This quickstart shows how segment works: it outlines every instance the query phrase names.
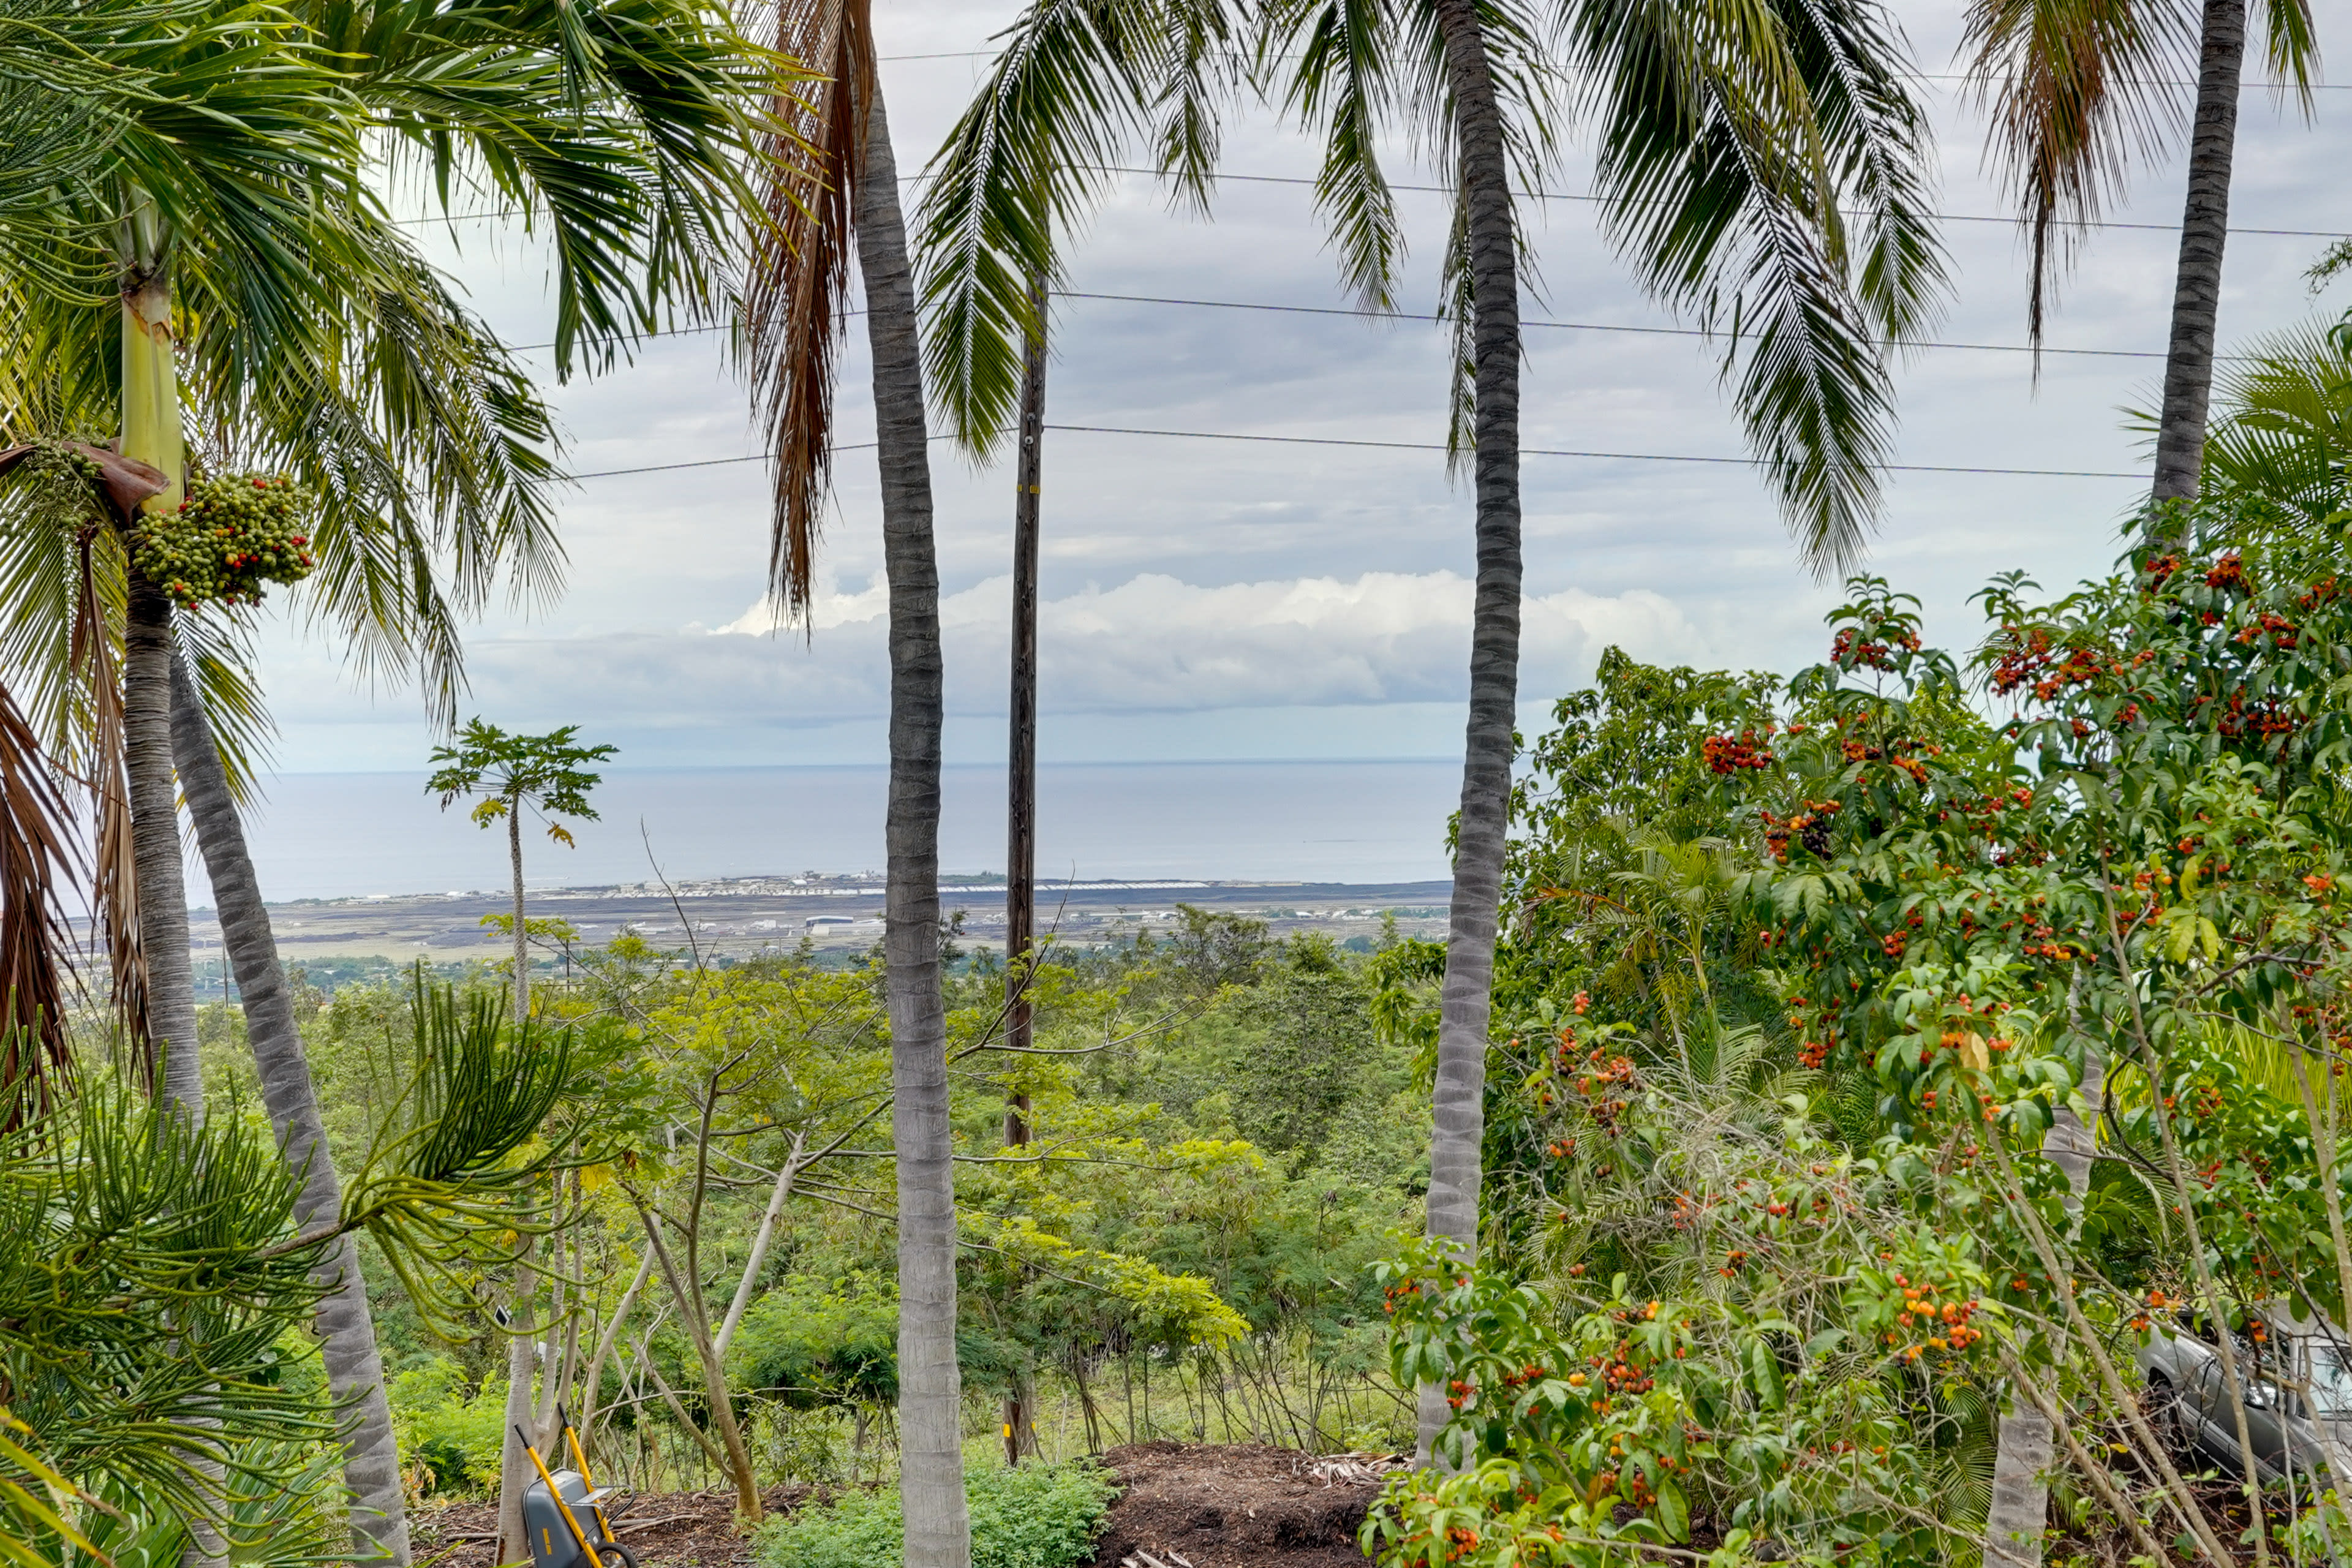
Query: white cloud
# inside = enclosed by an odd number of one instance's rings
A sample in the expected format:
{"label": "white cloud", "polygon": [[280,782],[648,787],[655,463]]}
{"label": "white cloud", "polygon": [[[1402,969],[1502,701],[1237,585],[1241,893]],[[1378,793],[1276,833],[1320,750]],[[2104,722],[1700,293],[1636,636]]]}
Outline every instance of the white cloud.
{"label": "white cloud", "polygon": [[[1045,711],[1096,714],[1456,701],[1465,695],[1474,584],[1453,572],[1280,579],[1206,586],[1152,572],[1040,604],[1040,700]],[[884,699],[887,595],[879,583],[852,594],[828,584],[813,601],[814,636],[775,632],[772,608],[759,605],[713,633],[668,638],[618,637],[484,647],[479,670],[541,677],[551,660],[594,676],[601,703],[649,701],[686,721],[698,691],[732,714],[756,705],[769,721],[869,715]],[[1619,642],[1640,657],[1689,660],[1705,657],[1702,640],[1677,605],[1643,588],[1603,597],[1571,588],[1523,602],[1522,687],[1532,695],[1550,696],[1588,673],[1601,647]],[[940,614],[950,670],[949,708],[959,716],[1003,711],[1011,580],[997,576],[944,598]]]}

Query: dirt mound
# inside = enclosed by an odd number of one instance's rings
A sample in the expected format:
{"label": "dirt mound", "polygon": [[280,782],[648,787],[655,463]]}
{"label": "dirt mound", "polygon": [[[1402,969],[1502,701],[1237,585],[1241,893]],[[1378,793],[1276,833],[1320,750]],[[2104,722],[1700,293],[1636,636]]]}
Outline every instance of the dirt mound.
{"label": "dirt mound", "polygon": [[[751,1562],[751,1539],[736,1531],[732,1489],[690,1493],[629,1495],[619,1501],[613,1516],[614,1535],[647,1568],[739,1568]],[[496,1568],[496,1504],[484,1501],[419,1510],[411,1518],[416,1557],[439,1568]],[[761,1495],[771,1514],[794,1510],[810,1495],[807,1487],[774,1487]]]}
{"label": "dirt mound", "polygon": [[1244,1445],[1191,1446],[1161,1441],[1112,1449],[1102,1458],[1121,1488],[1093,1561],[1096,1568],[1361,1568],[1366,1560],[1355,1539],[1387,1466],[1378,1459],[1319,1460],[1296,1451]]}
{"label": "dirt mound", "polygon": [[[1360,1568],[1367,1561],[1355,1538],[1387,1465],[1379,1458],[1318,1458],[1297,1451],[1245,1445],[1192,1446],[1161,1441],[1113,1449],[1101,1458],[1120,1488],[1093,1562],[1095,1568]],[[732,1490],[630,1496],[620,1501],[614,1518],[614,1533],[646,1568],[745,1568],[751,1561],[751,1540],[734,1530]],[[411,1517],[417,1559],[436,1568],[496,1568],[494,1503],[478,1502],[417,1510]],[[762,1494],[769,1513],[789,1513],[808,1499],[808,1488],[782,1486]]]}

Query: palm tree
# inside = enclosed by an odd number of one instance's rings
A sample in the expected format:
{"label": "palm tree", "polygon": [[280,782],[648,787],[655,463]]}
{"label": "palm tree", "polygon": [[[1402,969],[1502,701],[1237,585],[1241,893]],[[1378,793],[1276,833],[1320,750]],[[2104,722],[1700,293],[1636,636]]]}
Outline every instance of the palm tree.
{"label": "palm tree", "polygon": [[[1,406],[11,427],[72,427],[112,400],[92,362],[115,329],[85,301],[113,298],[112,279],[54,279],[59,237],[116,236],[125,184],[153,195],[152,224],[123,227],[115,249],[138,263],[142,325],[205,324],[177,344],[124,331],[131,390],[180,377],[229,449],[295,472],[320,500],[309,613],[338,626],[363,665],[383,671],[414,662],[445,722],[463,677],[455,626],[510,570],[519,588],[547,589],[561,576],[544,482],[552,477],[549,421],[526,375],[361,193],[362,132],[424,168],[443,195],[478,185],[551,231],[559,262],[558,367],[606,359],[667,309],[714,314],[727,298],[726,249],[757,208],[737,170],[777,70],[697,6],[660,0],[488,10],[404,1],[318,9],[307,33],[282,16],[210,0],[156,23],[163,5],[110,8],[110,62],[139,70],[145,93],[105,129],[104,157],[59,165],[0,234],[24,287]],[[240,985],[267,1103],[287,1159],[303,1172],[306,1216],[339,1202],[303,1054],[234,806],[243,754],[266,720],[238,670],[239,625],[135,594],[125,703],[142,721],[128,747],[149,830],[140,870],[147,953],[167,966],[188,949],[159,711],[176,750]],[[400,1485],[362,1281],[345,1247],[320,1316],[333,1392],[355,1412],[346,1434],[359,1527],[398,1561],[407,1557]],[[13,665],[58,671],[70,662],[57,628],[100,620],[58,615],[56,583],[72,577],[52,529],[11,532],[5,649]],[[60,729],[105,708],[103,673],[84,663],[81,680],[53,679],[43,708]],[[125,432],[172,465],[175,397],[132,398]],[[168,993],[156,1013],[167,1056],[192,1061],[193,1014]],[[102,661],[107,637],[77,635],[73,652]],[[219,71],[232,49],[269,70]],[[131,569],[110,540],[100,540],[100,563]],[[195,654],[194,676],[175,668],[174,640]]]}
{"label": "palm tree", "polygon": [[[2206,436],[2238,109],[2246,44],[2248,0],[1971,0],[1965,33],[1971,80],[1994,109],[1989,145],[2015,197],[2033,244],[2028,315],[2030,339],[2039,350],[2049,291],[2075,239],[2065,226],[2090,221],[2123,189],[2132,158],[2158,149],[2181,116],[2178,83],[2194,64],[2188,174],[2159,416],[2151,501],[2159,505],[2198,494]],[[2316,42],[2307,0],[2263,0],[2266,64],[2278,79],[2294,83],[2308,114]]]}
{"label": "palm tree", "polygon": [[[1906,90],[1893,25],[1874,2],[1625,5],[1564,0],[1548,19],[1532,5],[1434,0],[1386,5],[1288,0],[1237,10],[1211,0],[1035,0],[1008,31],[998,61],[933,165],[920,223],[933,380],[961,441],[984,454],[1008,422],[1023,341],[1044,328],[1028,280],[1064,277],[1059,246],[1113,179],[1129,139],[1143,134],[1181,190],[1204,204],[1213,174],[1222,108],[1238,86],[1277,102],[1324,137],[1318,195],[1348,283],[1370,307],[1391,306],[1402,239],[1378,145],[1400,117],[1458,182],[1444,274],[1456,336],[1455,439],[1472,447],[1476,575],[1465,763],[1439,1045],[1428,1231],[1467,1255],[1476,1246],[1490,990],[1514,751],[1520,597],[1518,184],[1536,183],[1550,161],[1559,66],[1540,41],[1556,23],[1579,106],[1598,119],[1603,225],[1648,289],[1707,323],[1737,324],[1723,360],[1748,436],[1810,563],[1829,571],[1852,561],[1874,516],[1893,402],[1880,346],[1917,328],[1941,286],[1941,256],[1926,212],[1925,118]],[[1449,1414],[1435,1390],[1423,1391],[1423,1451]]]}
{"label": "palm tree", "polygon": [[780,110],[783,126],[769,164],[771,205],[779,226],[747,289],[746,313],[755,385],[770,430],[776,476],[772,554],[772,593],[788,614],[807,606],[817,519],[828,485],[836,352],[854,247],[866,299],[881,486],[884,562],[889,590],[890,774],[887,812],[886,983],[891,1032],[899,1299],[898,1355],[901,1477],[907,1568],[964,1568],[971,1555],[961,1447],[961,1380],[955,1343],[957,1237],[939,936],[938,852],[943,681],[926,416],[915,292],[867,0],[782,0],[775,49],[820,72],[820,85]]}
{"label": "palm tree", "polygon": [[[2157,439],[2150,528],[2170,532],[2164,504],[2196,497],[2204,468],[2221,278],[2246,35],[2247,0],[2120,4],[2108,0],[1971,0],[1965,41],[1976,90],[1993,104],[1990,147],[2015,196],[2033,245],[2028,311],[2029,338],[2039,353],[2050,289],[2072,246],[2065,226],[2089,221],[2122,189],[2132,157],[2158,147],[2179,115],[2176,84],[2194,47],[2196,68],[2188,175]],[[1985,1558],[2000,1568],[2033,1568],[2041,1563],[2053,1430],[2040,1410],[2012,1402],[2000,1416],[1993,1491],[1986,1526]],[[2308,110],[2315,44],[2307,0],[2264,0],[2268,62],[2274,75],[2295,82]],[[2069,1116],[2052,1126],[2043,1152],[2063,1167],[2077,1202],[2087,1180],[2091,1135]]]}
{"label": "palm tree", "polygon": [[2352,335],[2340,323],[2331,330],[2305,324],[2259,338],[2219,377],[2217,405],[2204,458],[2206,478],[2256,495],[2282,509],[2293,528],[2317,542],[2332,532],[2329,522],[2352,499]]}

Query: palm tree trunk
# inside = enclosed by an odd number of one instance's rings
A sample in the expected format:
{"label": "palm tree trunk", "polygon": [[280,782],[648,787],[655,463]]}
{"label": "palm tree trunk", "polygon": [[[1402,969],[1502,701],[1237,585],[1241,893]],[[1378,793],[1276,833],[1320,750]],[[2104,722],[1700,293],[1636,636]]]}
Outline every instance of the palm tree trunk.
{"label": "palm tree trunk", "polygon": [[[174,658],[171,600],[133,564],[129,568],[124,680],[125,766],[132,826],[134,879],[140,898],[140,934],[149,976],[148,1017],[152,1048],[158,1052],[157,1092],[201,1123],[204,1115],[201,1068],[198,1061],[188,923],[172,769],[170,666]],[[137,269],[126,281],[121,305],[121,452],[126,457],[152,464],[171,480],[168,489],[142,504],[152,514],[168,514],[179,506],[184,489],[173,300],[161,226],[153,204],[142,192],[134,192],[125,225]]]}
{"label": "palm tree trunk", "polygon": [[149,976],[149,1022],[160,1059],[159,1095],[199,1123],[204,1119],[204,1091],[198,1054],[188,917],[173,776],[171,671],[175,657],[169,597],[133,565],[129,570],[124,677],[125,763],[131,809],[141,941]]}
{"label": "palm tree trunk", "polygon": [[2173,309],[2160,412],[2153,498],[2158,503],[2197,496],[2206,433],[2246,29],[2246,0],[2206,0],[2202,9],[2200,60]]}
{"label": "palm tree trunk", "polygon": [[[300,1183],[294,1215],[298,1231],[326,1225],[341,1213],[340,1182],[331,1161],[311,1075],[251,858],[213,733],[205,721],[185,661],[175,658],[171,666],[173,752],[205,863],[226,950],[236,981],[265,1103],[286,1162]],[[411,1559],[404,1489],[367,1293],[353,1238],[346,1237],[312,1277],[325,1290],[315,1317],[331,1394],[343,1417],[342,1437],[355,1542],[362,1556],[404,1568]]]}
{"label": "palm tree trunk", "polygon": [[[2047,1520],[2047,1475],[2053,1458],[2053,1429],[2049,1417],[2032,1403],[2011,1394],[2011,1406],[1999,1419],[1994,1472],[1982,1546],[1984,1568],[2041,1568]],[[2063,1172],[2069,1187],[2065,1205],[2071,1215],[2070,1231],[2079,1224],[2096,1148],[2095,1127],[2104,1103],[2105,1059],[2097,1051],[2086,1052],[2083,1093],[2091,1120],[2087,1124],[2071,1107],[2060,1106],[2042,1142],[2042,1152]],[[2071,985],[2067,1003],[2070,1025],[2079,1027],[2080,974]]]}
{"label": "palm tree trunk", "polygon": [[[163,1102],[200,1125],[205,1113],[186,907],[171,756],[171,665],[174,657],[171,600],[133,564],[128,567],[123,703],[126,792],[131,817],[132,879],[138,895],[140,940],[146,973],[146,1047],[159,1055],[152,1088]],[[142,505],[146,511],[168,516],[184,500],[185,458],[176,363],[176,332],[166,227],[150,195],[133,186],[121,224],[126,269],[121,294],[121,452],[162,470],[170,484]],[[190,1513],[183,1568],[223,1568],[227,1548],[214,1518]],[[191,1466],[215,1500],[221,1494],[226,1468],[215,1458],[197,1457]],[[190,1423],[201,1427],[214,1424],[198,1415]]]}
{"label": "palm tree trunk", "polygon": [[[1454,115],[1475,307],[1476,574],[1465,762],[1439,1037],[1427,1231],[1467,1258],[1475,1251],[1482,1184],[1484,1073],[1515,733],[1521,590],[1518,395],[1520,345],[1513,211],[1501,123],[1474,0],[1439,0],[1438,16]],[[1438,1387],[1420,1390],[1419,1449],[1423,1463],[1451,1413]]]}
{"label": "palm tree trunk", "polygon": [[865,110],[864,158],[855,197],[858,256],[868,310],[889,609],[890,700],[885,952],[894,1087],[893,1126],[898,1190],[901,1466],[906,1568],[969,1568],[970,1546],[961,1447],[961,1384],[955,1342],[957,1231],[939,942],[938,845],[943,685],[930,482],[916,305],[886,113],[878,82]]}
{"label": "palm tree trunk", "polygon": [[[1032,298],[1042,330],[1026,342],[1019,412],[1008,746],[1008,820],[1006,911],[1006,1044],[1017,1051],[1029,1049],[1033,1037],[1033,1008],[1029,993],[1034,954],[1038,610],[1043,426],[1046,350],[1043,329],[1047,300],[1044,279],[1033,282]],[[1036,1451],[1026,1380],[1017,1378],[1003,1400],[1002,1426],[1007,1463],[1017,1467],[1024,1454]],[[1031,1142],[1031,1098],[1024,1089],[1008,1095],[1003,1142],[1013,1149]]]}

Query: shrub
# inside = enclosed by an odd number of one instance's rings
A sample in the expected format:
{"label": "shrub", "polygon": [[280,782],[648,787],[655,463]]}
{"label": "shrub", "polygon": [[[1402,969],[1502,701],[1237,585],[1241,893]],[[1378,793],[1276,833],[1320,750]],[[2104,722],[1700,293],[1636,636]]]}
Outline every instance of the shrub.
{"label": "shrub", "polygon": [[[972,1568],[1066,1568],[1089,1557],[1115,1490],[1107,1476],[1092,1463],[1081,1460],[1055,1466],[1032,1464],[1016,1469],[993,1468],[968,1472],[966,1481],[971,1524]],[[895,1487],[849,1494],[828,1505],[814,1506],[788,1520],[771,1521],[759,1533],[756,1552],[761,1568],[896,1568],[902,1563],[903,1522],[898,1490]]]}
{"label": "shrub", "polygon": [[505,1379],[488,1380],[469,1395],[462,1369],[446,1357],[436,1356],[391,1378],[387,1392],[405,1468],[413,1471],[420,1464],[431,1474],[426,1491],[459,1494],[495,1489],[499,1475],[504,1428]]}

